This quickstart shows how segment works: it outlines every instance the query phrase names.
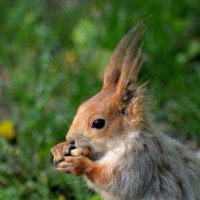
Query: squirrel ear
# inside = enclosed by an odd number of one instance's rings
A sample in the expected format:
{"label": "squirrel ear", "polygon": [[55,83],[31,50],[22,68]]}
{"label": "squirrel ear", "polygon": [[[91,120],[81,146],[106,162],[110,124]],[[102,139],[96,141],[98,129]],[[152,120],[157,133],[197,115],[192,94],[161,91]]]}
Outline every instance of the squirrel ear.
{"label": "squirrel ear", "polygon": [[123,56],[123,60],[121,64],[119,76],[116,84],[116,88],[114,96],[115,101],[119,106],[121,112],[124,113],[127,106],[131,101],[134,97],[138,95],[138,88],[136,84],[138,75],[143,63],[142,50],[141,52],[142,45],[143,25],[142,27],[140,23],[137,27],[133,29],[134,31],[134,36],[130,42],[129,46],[126,48],[125,53]]}
{"label": "squirrel ear", "polygon": [[[137,76],[141,66],[140,60],[141,54],[140,50],[141,42],[141,37],[143,34],[143,23],[139,23],[139,24],[128,32],[119,43],[114,52],[107,66],[104,77],[103,90],[111,89],[117,87],[121,87],[123,81],[127,81],[128,77],[135,80],[137,79]],[[117,82],[121,82],[120,84]],[[138,52],[139,49],[139,54]]]}
{"label": "squirrel ear", "polygon": [[128,84],[127,88],[123,89],[120,94],[116,93],[114,98],[115,104],[117,106],[120,113],[125,114],[129,116],[134,116],[136,115],[132,113],[135,113],[141,115],[144,113],[142,112],[144,109],[146,104],[147,104],[145,96],[146,88],[146,84],[147,86],[148,82],[145,82],[145,83],[139,86],[136,86],[136,84]]}

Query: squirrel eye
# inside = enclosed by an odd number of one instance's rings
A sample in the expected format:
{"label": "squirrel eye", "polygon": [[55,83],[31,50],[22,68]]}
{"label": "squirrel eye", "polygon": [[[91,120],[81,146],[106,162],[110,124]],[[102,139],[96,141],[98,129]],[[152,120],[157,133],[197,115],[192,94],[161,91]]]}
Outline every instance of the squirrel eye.
{"label": "squirrel eye", "polygon": [[105,125],[105,120],[103,119],[97,119],[93,122],[92,127],[93,128],[100,129],[104,127]]}

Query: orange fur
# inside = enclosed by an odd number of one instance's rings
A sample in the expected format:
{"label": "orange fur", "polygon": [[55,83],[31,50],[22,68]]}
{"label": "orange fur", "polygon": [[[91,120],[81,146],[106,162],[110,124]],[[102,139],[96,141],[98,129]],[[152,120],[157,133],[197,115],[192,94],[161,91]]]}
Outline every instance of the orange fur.
{"label": "orange fur", "polygon": [[90,171],[90,172],[86,174],[89,180],[96,184],[97,185],[101,186],[102,185],[108,184],[108,182],[113,178],[109,176],[108,172],[110,168],[110,166],[108,165],[96,164],[92,171]]}

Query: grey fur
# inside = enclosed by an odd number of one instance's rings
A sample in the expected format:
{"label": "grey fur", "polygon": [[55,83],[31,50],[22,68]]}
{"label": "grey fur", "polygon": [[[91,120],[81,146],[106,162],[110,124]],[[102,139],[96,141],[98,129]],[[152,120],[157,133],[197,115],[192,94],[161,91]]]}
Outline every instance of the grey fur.
{"label": "grey fur", "polygon": [[152,130],[148,132],[141,132],[131,139],[127,145],[123,137],[124,144],[121,143],[121,147],[124,145],[124,150],[122,154],[118,156],[116,166],[109,172],[112,173],[116,170],[120,173],[120,176],[116,178],[114,173],[110,182],[110,183],[103,188],[99,188],[88,181],[89,185],[93,187],[98,192],[101,194],[104,200],[200,200],[200,160],[191,152],[188,149],[172,139],[166,136]]}

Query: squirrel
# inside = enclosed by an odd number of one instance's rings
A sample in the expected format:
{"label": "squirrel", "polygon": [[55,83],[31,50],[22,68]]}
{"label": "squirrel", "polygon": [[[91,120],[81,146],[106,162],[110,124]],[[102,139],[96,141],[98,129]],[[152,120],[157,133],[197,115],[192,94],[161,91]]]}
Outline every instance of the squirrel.
{"label": "squirrel", "polygon": [[[160,131],[152,121],[148,109],[148,101],[146,95],[147,83],[139,84],[137,80],[139,72],[143,64],[142,45],[142,39],[144,30],[141,25],[137,25],[126,34],[119,43],[112,56],[105,70],[103,86],[100,92],[88,100],[81,104],[66,136],[66,141],[55,146],[51,150],[58,171],[72,174],[73,175],[84,175],[88,185],[98,193],[105,200],[200,200],[200,161],[195,154],[177,141],[161,133]],[[79,153],[75,152],[75,156],[70,152],[79,148]],[[84,154],[82,149],[87,149]]]}

